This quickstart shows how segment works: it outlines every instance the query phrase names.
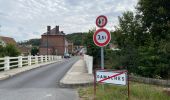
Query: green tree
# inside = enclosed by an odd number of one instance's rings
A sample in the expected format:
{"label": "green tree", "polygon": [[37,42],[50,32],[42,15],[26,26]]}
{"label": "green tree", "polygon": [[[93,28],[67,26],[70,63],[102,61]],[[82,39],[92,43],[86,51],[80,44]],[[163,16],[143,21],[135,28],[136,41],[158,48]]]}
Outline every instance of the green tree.
{"label": "green tree", "polygon": [[74,43],[74,45],[83,45],[84,38],[86,37],[87,33],[83,33],[81,32],[79,33],[74,33],[66,35],[66,38]]}
{"label": "green tree", "polygon": [[33,47],[31,50],[31,55],[37,55],[39,51],[40,50],[36,47]]}
{"label": "green tree", "polygon": [[170,10],[170,4],[169,0],[155,0],[157,1],[149,0],[139,0],[137,7],[138,13],[139,11],[138,16],[139,14],[142,19],[143,23],[142,23],[145,28],[145,31],[148,31],[152,36],[152,38],[157,39],[164,39],[169,40],[170,38],[170,12],[169,14]]}
{"label": "green tree", "polygon": [[13,44],[8,44],[8,46],[7,44],[5,48],[4,46],[4,56],[6,56],[15,57],[20,55],[20,53],[16,46],[12,45]]}
{"label": "green tree", "polygon": [[119,25],[114,33],[115,39],[121,49],[120,55],[118,56],[122,56],[120,63],[120,65],[123,65],[128,67],[131,73],[132,72],[143,76],[154,77],[158,76],[160,77],[167,78],[168,76],[168,72],[170,69],[170,63],[168,59],[170,58],[169,51],[168,53],[169,48],[170,38],[170,23],[169,25],[170,18],[170,14],[168,13],[170,10],[169,6],[170,2],[167,0],[159,0],[155,1],[149,0],[139,0],[139,2],[137,6],[137,14],[133,14],[132,12],[126,12],[120,17],[119,18]]}
{"label": "green tree", "polygon": [[84,44],[87,48],[87,54],[94,57],[94,63],[95,67],[99,67],[98,64],[99,66],[100,54],[100,48],[94,44],[93,39],[93,35],[95,31],[96,30],[89,30],[89,31],[84,39]]}
{"label": "green tree", "polygon": [[4,47],[2,46],[0,46],[0,57],[4,57],[5,55],[4,51],[5,51]]}
{"label": "green tree", "polygon": [[[168,48],[168,44],[170,41],[170,6],[169,8],[170,3],[169,0],[155,0],[157,1],[149,0],[139,0],[137,8],[138,12],[138,14],[141,18],[142,20],[142,24],[144,28],[144,32],[149,34],[151,43],[150,41],[149,44],[150,42],[149,48],[153,48],[152,52],[150,53],[153,55],[148,56],[150,65],[150,69],[151,67],[153,68],[153,72],[152,74],[158,75],[162,77],[167,77],[169,69],[170,69],[170,64],[169,60],[168,60],[170,56],[166,49]],[[146,53],[148,51],[147,49]]]}

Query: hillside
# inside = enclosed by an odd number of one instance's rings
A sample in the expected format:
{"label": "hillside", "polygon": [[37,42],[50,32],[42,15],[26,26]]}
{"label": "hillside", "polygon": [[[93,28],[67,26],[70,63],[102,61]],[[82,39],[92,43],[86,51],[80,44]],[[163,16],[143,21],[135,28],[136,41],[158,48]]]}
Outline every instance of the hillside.
{"label": "hillside", "polygon": [[19,45],[26,45],[39,46],[40,44],[40,39],[30,39],[30,40],[18,42]]}
{"label": "hillside", "polygon": [[[86,33],[82,33],[81,32],[77,33],[67,34],[66,37],[68,40],[74,43],[74,45],[82,45],[84,37],[86,36]],[[18,42],[19,45],[26,45],[39,46],[40,44],[40,39],[30,39],[30,40]]]}
{"label": "hillside", "polygon": [[84,33],[78,32],[80,33],[76,33],[68,34],[67,33],[66,38],[74,43],[74,45],[82,45],[83,43],[84,38],[86,35],[86,33]]}

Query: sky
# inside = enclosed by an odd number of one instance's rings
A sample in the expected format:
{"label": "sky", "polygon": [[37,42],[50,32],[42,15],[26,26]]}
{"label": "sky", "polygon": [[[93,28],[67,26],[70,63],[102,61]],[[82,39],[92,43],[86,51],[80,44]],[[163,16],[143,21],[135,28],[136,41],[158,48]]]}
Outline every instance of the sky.
{"label": "sky", "polygon": [[108,19],[108,23],[105,28],[109,30],[114,30],[114,25],[115,27],[118,23],[118,16],[121,16],[123,12],[127,11],[131,11],[135,12],[135,7],[137,3],[137,0],[0,0],[0,35],[14,38],[17,41],[22,41],[34,38],[41,38],[41,35],[48,29],[46,28],[49,24],[53,29],[56,25],[60,25],[60,31],[64,31],[64,33],[68,34],[76,32],[89,32],[87,31],[96,27],[95,22],[97,16],[101,15],[105,15]]}

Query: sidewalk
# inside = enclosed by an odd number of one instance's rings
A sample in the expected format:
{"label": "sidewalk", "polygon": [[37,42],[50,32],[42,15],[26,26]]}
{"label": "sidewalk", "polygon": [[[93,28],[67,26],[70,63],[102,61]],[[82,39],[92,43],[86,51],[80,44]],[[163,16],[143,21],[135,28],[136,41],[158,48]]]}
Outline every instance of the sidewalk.
{"label": "sidewalk", "polygon": [[93,83],[94,79],[92,73],[91,75],[87,73],[87,69],[85,63],[85,61],[81,59],[79,60],[74,64],[73,65],[72,67],[65,75],[60,81],[60,86],[65,87],[70,87],[85,86]]}
{"label": "sidewalk", "polygon": [[46,62],[39,64],[35,64],[30,66],[26,66],[19,68],[12,69],[7,71],[1,71],[0,74],[0,80],[6,79],[20,73],[33,69],[43,66],[57,62],[60,62],[58,61],[52,61],[50,62]]}

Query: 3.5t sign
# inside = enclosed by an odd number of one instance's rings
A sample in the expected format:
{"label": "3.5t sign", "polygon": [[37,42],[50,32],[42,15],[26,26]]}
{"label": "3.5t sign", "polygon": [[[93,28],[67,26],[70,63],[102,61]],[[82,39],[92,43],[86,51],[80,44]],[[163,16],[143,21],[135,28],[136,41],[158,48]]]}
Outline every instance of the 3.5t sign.
{"label": "3.5t sign", "polygon": [[93,40],[96,45],[100,47],[106,46],[110,41],[111,40],[111,36],[109,31],[103,28],[102,28],[100,29],[99,29],[95,32],[93,36]]}

